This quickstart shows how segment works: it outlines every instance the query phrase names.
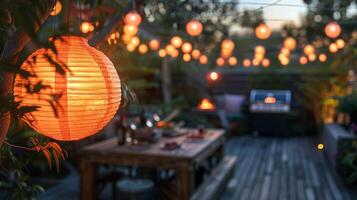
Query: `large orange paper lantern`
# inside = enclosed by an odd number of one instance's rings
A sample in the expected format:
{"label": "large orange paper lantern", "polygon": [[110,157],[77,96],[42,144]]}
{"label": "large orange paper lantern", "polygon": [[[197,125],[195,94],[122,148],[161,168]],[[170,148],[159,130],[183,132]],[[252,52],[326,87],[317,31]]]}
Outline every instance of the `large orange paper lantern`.
{"label": "large orange paper lantern", "polygon": [[180,48],[183,42],[182,38],[178,36],[173,36],[170,41],[171,45],[172,45],[176,48]]}
{"label": "large orange paper lantern", "polygon": [[127,13],[124,18],[124,23],[127,24],[137,26],[139,26],[142,20],[142,19],[138,12],[134,11],[131,11]]}
{"label": "large orange paper lantern", "polygon": [[[54,43],[57,50],[57,55],[51,50],[42,48],[36,51],[22,64],[21,69],[28,71],[32,76],[28,80],[19,75],[15,76],[14,91],[15,101],[20,102],[20,106],[39,106],[37,110],[24,115],[23,120],[31,127],[38,132],[54,139],[64,141],[79,140],[96,133],[102,129],[112,118],[119,107],[121,99],[121,87],[120,80],[113,64],[103,53],[88,45],[87,40],[81,37],[73,36],[63,36],[61,40],[55,40]],[[50,63],[46,55],[57,63],[64,63],[65,74],[57,73],[54,64]],[[45,86],[37,93],[32,93],[28,91],[28,84],[31,88],[35,88],[40,83]]]}
{"label": "large orange paper lantern", "polygon": [[149,46],[151,50],[156,51],[160,48],[160,42],[158,40],[154,39],[149,42]]}
{"label": "large orange paper lantern", "polygon": [[263,40],[269,38],[271,34],[271,29],[265,24],[263,23],[261,24],[255,28],[255,34],[258,39],[262,39]]}
{"label": "large orange paper lantern", "polygon": [[340,25],[335,22],[331,22],[325,26],[325,34],[330,38],[336,38],[340,35],[341,31],[341,29]]}
{"label": "large orange paper lantern", "polygon": [[189,21],[186,25],[186,29],[187,33],[191,36],[196,36],[200,35],[203,29],[203,25],[198,21],[196,20],[193,20]]}
{"label": "large orange paper lantern", "polygon": [[283,44],[285,48],[289,49],[290,50],[294,50],[296,47],[296,41],[293,37],[289,37],[285,39]]}

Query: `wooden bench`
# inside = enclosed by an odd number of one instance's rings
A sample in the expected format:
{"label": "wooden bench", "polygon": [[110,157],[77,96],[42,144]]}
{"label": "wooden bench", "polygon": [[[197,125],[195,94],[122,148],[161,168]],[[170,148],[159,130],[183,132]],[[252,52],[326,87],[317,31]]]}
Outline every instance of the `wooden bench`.
{"label": "wooden bench", "polygon": [[195,193],[191,196],[190,200],[212,200],[219,199],[219,198],[224,190],[228,182],[233,175],[235,166],[236,158],[235,156],[225,156],[215,169],[212,172],[209,178],[202,183],[198,188]]}

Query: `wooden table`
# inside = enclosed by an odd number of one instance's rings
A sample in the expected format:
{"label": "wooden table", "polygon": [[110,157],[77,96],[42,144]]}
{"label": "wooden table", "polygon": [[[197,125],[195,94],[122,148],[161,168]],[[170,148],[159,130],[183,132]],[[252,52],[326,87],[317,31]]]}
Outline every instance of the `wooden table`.
{"label": "wooden table", "polygon": [[[210,129],[205,132],[205,138],[201,140],[191,141],[185,136],[183,136],[172,138],[163,138],[158,142],[154,144],[150,144],[148,148],[142,149],[136,149],[129,145],[123,146],[117,146],[117,138],[110,139],[88,146],[84,148],[81,157],[80,175],[81,179],[80,184],[80,191],[81,199],[85,200],[96,199],[96,182],[97,166],[100,164],[105,164],[153,168],[162,169],[172,169],[176,171],[177,179],[176,195],[173,195],[173,199],[178,199],[183,200],[188,199],[195,189],[195,178],[194,173],[195,167],[206,159],[211,155],[216,152],[223,154],[224,135],[224,130],[216,129]],[[164,143],[169,141],[175,141],[183,144],[183,148],[171,151],[163,150],[160,148]]]}

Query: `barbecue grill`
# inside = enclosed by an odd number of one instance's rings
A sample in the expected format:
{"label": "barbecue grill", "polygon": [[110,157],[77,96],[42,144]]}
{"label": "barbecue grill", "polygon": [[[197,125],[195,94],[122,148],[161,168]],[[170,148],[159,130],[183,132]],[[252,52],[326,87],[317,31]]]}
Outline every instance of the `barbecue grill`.
{"label": "barbecue grill", "polygon": [[252,119],[252,125],[253,133],[262,135],[263,134],[284,135],[287,133],[288,125],[288,114],[290,113],[291,99],[291,92],[288,90],[252,90],[250,93],[250,111]]}

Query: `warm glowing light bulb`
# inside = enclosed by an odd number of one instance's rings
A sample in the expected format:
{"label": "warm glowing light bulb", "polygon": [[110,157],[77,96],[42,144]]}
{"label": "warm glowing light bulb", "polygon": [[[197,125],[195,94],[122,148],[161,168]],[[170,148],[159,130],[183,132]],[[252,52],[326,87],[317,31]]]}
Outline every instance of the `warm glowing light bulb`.
{"label": "warm glowing light bulb", "polygon": [[138,27],[134,25],[126,24],[125,26],[124,24],[123,30],[124,34],[130,35],[132,36],[136,34],[137,34],[138,30]]}
{"label": "warm glowing light bulb", "polygon": [[201,53],[198,49],[194,49],[191,53],[193,59],[199,59],[199,58],[201,54]]}
{"label": "warm glowing light bulb", "polygon": [[290,60],[287,58],[282,59],[280,60],[281,64],[285,66],[289,64]]}
{"label": "warm glowing light bulb", "polygon": [[130,43],[132,45],[136,47],[140,44],[140,39],[136,36],[135,36],[131,38]]}
{"label": "warm glowing light bulb", "polygon": [[341,49],[345,47],[345,43],[344,40],[340,39],[338,39],[337,41],[336,39],[336,44],[339,49]]}
{"label": "warm glowing light bulb", "polygon": [[271,34],[271,29],[265,24],[264,23],[260,24],[260,25],[256,27],[255,32],[255,34],[258,39],[262,39],[263,40],[269,38]]}
{"label": "warm glowing light bulb", "polygon": [[170,55],[172,55],[170,54],[176,50],[174,46],[170,44],[168,44],[165,48],[166,53]]}
{"label": "warm glowing light bulb", "polygon": [[317,145],[317,149],[319,150],[323,150],[324,148],[324,144],[321,144],[321,143]]}
{"label": "warm glowing light bulb", "polygon": [[180,38],[182,37],[177,36],[173,36],[170,41],[171,45],[172,45],[176,48],[180,48],[183,42],[184,41]]}
{"label": "warm glowing light bulb", "polygon": [[255,58],[254,58],[252,62],[253,66],[258,66],[260,62],[260,60]]}
{"label": "warm glowing light bulb", "polygon": [[131,44],[128,44],[126,47],[129,52],[133,52],[135,49],[137,47]]}
{"label": "warm glowing light bulb", "polygon": [[314,62],[315,61],[317,57],[316,54],[310,54],[308,55],[308,59],[310,62]]}
{"label": "warm glowing light bulb", "polygon": [[59,14],[60,13],[62,9],[62,5],[60,1],[58,0],[55,5],[53,9],[50,14],[51,16],[55,16]]}
{"label": "warm glowing light bulb", "polygon": [[300,64],[301,64],[303,65],[307,63],[308,59],[304,56],[300,57],[299,60]]}
{"label": "warm glowing light bulb", "polygon": [[290,50],[287,48],[283,47],[280,51],[283,55],[289,56],[290,54]]}
{"label": "warm glowing light bulb", "polygon": [[243,66],[245,67],[249,67],[251,65],[251,61],[248,59],[244,59],[243,62]]}
{"label": "warm glowing light bulb", "polygon": [[338,51],[338,47],[336,43],[331,43],[329,46],[329,51],[332,53],[336,53]]}
{"label": "warm glowing light bulb", "polygon": [[183,53],[190,53],[192,51],[192,47],[191,43],[187,42],[186,42],[184,43],[183,43],[181,48]]}
{"label": "warm glowing light bulb", "polygon": [[228,64],[231,66],[235,66],[236,65],[238,61],[236,57],[230,57],[228,60]]}
{"label": "warm glowing light bulb", "polygon": [[201,55],[199,59],[200,64],[207,64],[208,62],[208,57],[205,55]]}
{"label": "warm glowing light bulb", "polygon": [[158,40],[154,39],[149,42],[149,46],[151,50],[156,51],[160,48],[160,42]]}
{"label": "warm glowing light bulb", "polygon": [[205,98],[199,103],[198,108],[200,110],[214,110],[216,107],[215,106],[209,99]]}
{"label": "warm glowing light bulb", "polygon": [[340,25],[335,22],[331,22],[325,26],[325,34],[330,38],[336,38],[340,35],[341,31],[341,29]]}
{"label": "warm glowing light bulb", "polygon": [[164,49],[160,49],[158,52],[159,56],[161,57],[165,57],[166,55],[166,51]]}
{"label": "warm glowing light bulb", "polygon": [[289,37],[285,39],[283,45],[284,43],[284,47],[290,50],[294,50],[296,47],[296,41],[293,37]]}
{"label": "warm glowing light bulb", "polygon": [[320,54],[318,58],[320,62],[324,62],[328,59],[327,58],[326,54],[322,54],[324,53]]}
{"label": "warm glowing light bulb", "polygon": [[186,32],[191,36],[197,36],[201,34],[203,29],[203,25],[199,21],[192,19],[194,20],[189,21],[186,25]]}
{"label": "warm glowing light bulb", "polygon": [[209,80],[214,81],[218,80],[219,76],[220,75],[216,72],[213,72],[209,73],[209,77],[208,75]]}
{"label": "warm glowing light bulb", "polygon": [[138,12],[134,11],[131,11],[125,15],[124,19],[124,23],[130,25],[139,26],[140,22],[141,24],[142,19]]}
{"label": "warm glowing light bulb", "polygon": [[256,46],[255,49],[255,54],[263,54],[264,55],[265,54],[265,50],[264,46]]}
{"label": "warm glowing light bulb", "polygon": [[235,46],[234,42],[233,41],[229,39],[226,39],[222,41],[221,45],[221,49],[223,49],[229,51],[233,51],[233,50]]}
{"label": "warm glowing light bulb", "polygon": [[[82,22],[80,26],[80,28],[81,32],[85,34],[90,32],[94,31],[94,26],[89,22]],[[115,34],[114,35],[115,37]]]}
{"label": "warm glowing light bulb", "polygon": [[224,64],[224,59],[220,57],[216,59],[216,64],[219,66],[223,66]]}
{"label": "warm glowing light bulb", "polygon": [[309,44],[305,46],[303,50],[306,55],[313,54],[315,51],[314,47],[311,45]]}
{"label": "warm glowing light bulb", "polygon": [[183,59],[185,62],[189,62],[191,59],[191,55],[189,54],[183,54]]}
{"label": "warm glowing light bulb", "polygon": [[264,60],[263,58],[262,65],[264,67],[269,67],[270,63],[270,60],[266,58]]}
{"label": "warm glowing light bulb", "polygon": [[138,50],[140,54],[144,54],[147,53],[148,49],[147,45],[145,44],[141,44],[140,46],[139,44]]}
{"label": "warm glowing light bulb", "polygon": [[178,57],[179,53],[179,52],[176,48],[175,50],[171,52],[170,56],[174,58]]}

